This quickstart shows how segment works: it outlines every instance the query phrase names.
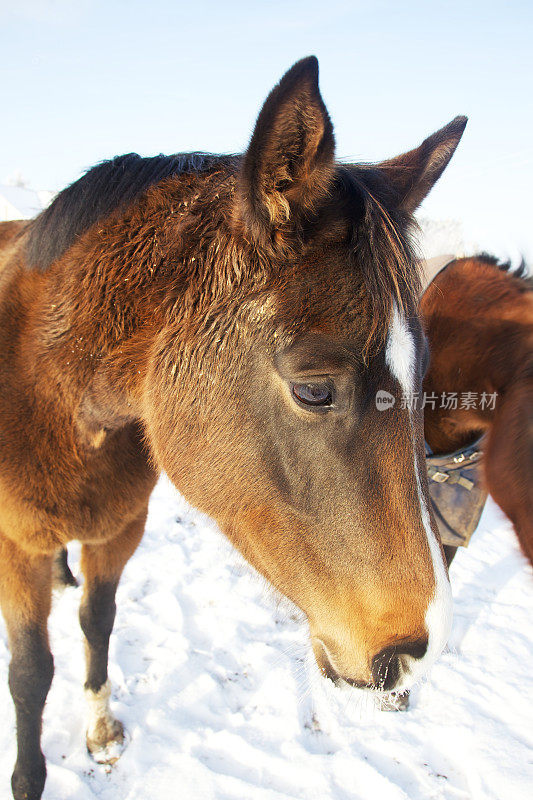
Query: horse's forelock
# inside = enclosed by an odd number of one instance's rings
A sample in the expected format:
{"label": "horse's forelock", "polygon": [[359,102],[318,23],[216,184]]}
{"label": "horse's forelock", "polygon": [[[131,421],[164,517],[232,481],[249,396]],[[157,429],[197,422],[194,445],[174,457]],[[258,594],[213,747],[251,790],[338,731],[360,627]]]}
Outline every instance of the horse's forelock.
{"label": "horse's forelock", "polygon": [[364,351],[365,358],[369,357],[371,350],[384,344],[389,327],[394,304],[404,315],[409,316],[416,307],[420,288],[420,278],[410,233],[416,224],[411,216],[395,209],[392,203],[388,203],[387,188],[382,182],[379,170],[361,164],[360,169],[340,169],[342,191],[357,194],[364,205],[362,213],[353,226],[353,241],[352,256],[354,260],[354,269],[361,273],[372,310],[372,322]]}

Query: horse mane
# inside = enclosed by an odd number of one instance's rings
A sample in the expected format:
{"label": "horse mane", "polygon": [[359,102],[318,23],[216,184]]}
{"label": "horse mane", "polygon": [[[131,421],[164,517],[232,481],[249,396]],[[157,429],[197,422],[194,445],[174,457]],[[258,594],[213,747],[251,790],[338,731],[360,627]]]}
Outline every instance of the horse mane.
{"label": "horse mane", "polygon": [[83,176],[59,193],[48,208],[43,211],[31,224],[26,247],[28,267],[44,271],[58,258],[65,253],[80,236],[99,220],[103,219],[117,209],[126,207],[151,186],[171,176],[182,173],[199,172],[209,169],[222,158],[208,153],[194,152],[166,156],[161,154],[153,157],[142,157],[135,153],[126,154],[100,163],[87,171]]}
{"label": "horse mane", "polygon": [[[346,165],[338,164],[335,179],[337,194],[353,222],[351,237],[354,268],[361,271],[373,308],[372,327],[366,349],[367,353],[373,341],[384,339],[394,303],[407,314],[415,305],[418,294],[419,276],[409,235],[414,222],[410,215],[394,210],[395,205],[388,182],[379,168],[368,164]],[[205,172],[224,164],[234,163],[235,158],[199,152],[144,157],[131,153],[104,161],[87,171],[83,176],[59,193],[48,208],[31,223],[25,244],[28,268],[44,271],[73,245],[75,241],[93,225],[118,209],[125,208],[150,187],[173,175]]]}
{"label": "horse mane", "polygon": [[483,263],[494,267],[500,271],[507,273],[513,277],[523,281],[529,290],[533,290],[533,276],[525,259],[522,257],[520,262],[516,268],[513,268],[513,264],[511,260],[501,261],[496,257],[486,252],[482,252],[472,257]]}
{"label": "horse mane", "polygon": [[357,260],[357,266],[362,272],[373,310],[373,323],[364,353],[366,358],[373,343],[383,344],[389,326],[393,303],[408,317],[417,306],[421,282],[421,277],[410,233],[417,227],[413,216],[397,208],[390,184],[379,167],[371,164],[339,166],[338,177],[345,193],[351,196],[363,208],[352,218],[359,218],[353,229],[353,252]]}

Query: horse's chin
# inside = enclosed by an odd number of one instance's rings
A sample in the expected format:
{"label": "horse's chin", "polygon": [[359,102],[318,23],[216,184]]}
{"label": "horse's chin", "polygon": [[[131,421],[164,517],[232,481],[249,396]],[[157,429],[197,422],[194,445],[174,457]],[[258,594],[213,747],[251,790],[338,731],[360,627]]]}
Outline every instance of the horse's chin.
{"label": "horse's chin", "polygon": [[374,699],[375,705],[380,711],[389,712],[405,712],[409,710],[410,699],[409,688],[404,688],[400,685],[399,689],[395,689],[392,691],[385,691],[372,683],[350,679],[347,680],[339,675],[333,676],[327,675],[320,669],[322,679],[329,686],[333,685],[335,690],[341,692],[352,692],[354,688],[362,691]]}

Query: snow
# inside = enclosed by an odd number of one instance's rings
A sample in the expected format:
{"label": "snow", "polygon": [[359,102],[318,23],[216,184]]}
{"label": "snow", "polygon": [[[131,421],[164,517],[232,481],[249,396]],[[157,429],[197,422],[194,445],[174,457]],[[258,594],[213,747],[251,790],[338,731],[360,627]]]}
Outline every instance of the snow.
{"label": "snow", "polygon": [[33,217],[47,206],[53,195],[51,192],[41,191],[37,191],[21,186],[0,184],[0,220],[28,219]]}
{"label": "snow", "polygon": [[[408,713],[380,712],[370,694],[352,689],[340,691],[319,677],[307,657],[305,625],[285,602],[279,602],[208,520],[189,507],[163,476],[153,493],[145,537],[127,566],[118,593],[118,610],[110,657],[114,712],[125,724],[130,743],[113,768],[95,764],[86,751],[84,736],[86,720],[83,693],[83,647],[76,615],[82,588],[68,589],[55,595],[50,627],[56,672],[44,715],[43,748],[48,760],[48,778],[43,800],[175,800],[278,800],[291,797],[322,800],[396,800],[529,798],[533,773],[531,764],[533,675],[530,668],[533,637],[533,572],[520,553],[510,524],[490,501],[468,549],[460,551],[451,568],[455,617],[449,648],[434,667],[429,679],[414,690]],[[14,714],[5,678],[9,659],[3,626],[0,638],[2,728],[0,732],[0,799],[10,799],[9,778],[15,757]],[[73,545],[69,559],[76,573],[80,547]]]}
{"label": "snow", "polygon": [[458,257],[478,253],[483,249],[480,245],[469,237],[468,241],[461,221],[452,219],[435,219],[419,216],[417,220],[421,236],[422,251],[425,258],[430,258],[445,254],[453,254]]}

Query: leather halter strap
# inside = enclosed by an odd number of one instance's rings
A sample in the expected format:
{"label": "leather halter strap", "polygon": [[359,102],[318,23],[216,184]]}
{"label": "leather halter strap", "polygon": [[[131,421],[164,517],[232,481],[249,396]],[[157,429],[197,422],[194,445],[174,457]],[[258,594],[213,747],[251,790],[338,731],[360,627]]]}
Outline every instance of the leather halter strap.
{"label": "leather halter strap", "polygon": [[481,465],[485,440],[481,437],[469,445],[452,453],[438,456],[432,455],[426,443],[426,465],[428,473],[430,500],[443,544],[454,547],[462,546],[466,547],[472,534],[478,525],[487,497],[487,491],[483,484],[481,474]]}
{"label": "leather halter strap", "polygon": [[429,479],[438,483],[448,482],[450,484],[457,483],[469,491],[475,486],[475,482],[463,478],[460,474],[460,470],[472,464],[477,463],[481,460],[484,443],[484,434],[473,442],[460,449],[448,454],[438,455],[433,454],[427,442],[425,443],[426,453],[426,461],[428,469],[428,475]]}

